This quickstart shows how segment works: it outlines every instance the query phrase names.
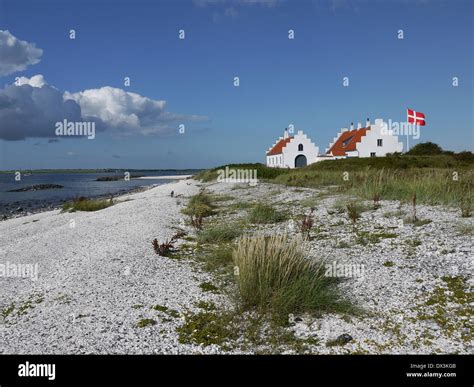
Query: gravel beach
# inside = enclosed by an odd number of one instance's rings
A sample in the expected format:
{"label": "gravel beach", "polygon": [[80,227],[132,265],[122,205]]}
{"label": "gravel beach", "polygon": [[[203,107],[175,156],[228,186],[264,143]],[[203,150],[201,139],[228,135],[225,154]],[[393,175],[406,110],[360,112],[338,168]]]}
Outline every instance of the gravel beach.
{"label": "gravel beach", "polygon": [[[176,195],[190,196],[198,191],[196,185],[188,180],[159,186],[144,192],[119,197],[120,203],[98,212],[62,213],[58,210],[7,220],[0,222],[0,264],[38,264],[38,277],[36,281],[30,278],[0,277],[0,293],[2,316],[0,338],[0,352],[11,354],[118,353],[187,353],[214,352],[213,348],[202,348],[179,344],[174,330],[181,318],[168,319],[151,307],[159,304],[180,312],[194,308],[195,301],[217,298],[211,294],[203,294],[198,284],[211,279],[207,273],[196,272],[190,264],[175,261],[156,255],[151,246],[152,239],[163,240],[172,236],[181,218],[179,199],[169,197],[172,189]],[[149,318],[160,322],[156,325],[143,328],[137,327],[138,321]]]}
{"label": "gravel beach", "polygon": [[[363,265],[363,274],[345,279],[341,285],[346,295],[364,309],[364,315],[351,317],[327,314],[319,316],[296,316],[289,328],[297,337],[315,339],[308,353],[472,353],[472,290],[472,269],[473,257],[472,236],[462,232],[462,227],[472,226],[472,218],[461,218],[457,209],[419,205],[416,210],[421,224],[406,224],[402,220],[410,211],[410,206],[393,201],[380,201],[380,207],[364,211],[357,225],[357,231],[345,214],[336,208],[341,196],[326,195],[321,190],[289,187],[260,183],[254,187],[225,184],[201,184],[193,180],[184,180],[152,188],[144,192],[122,196],[114,206],[95,212],[62,213],[58,210],[7,220],[0,222],[0,264],[38,264],[38,278],[0,277],[1,319],[0,352],[10,354],[146,353],[153,354],[244,352],[238,346],[222,348],[215,345],[206,346],[180,343],[175,329],[183,323],[185,313],[197,311],[196,302],[208,301],[224,307],[230,303],[226,296],[203,291],[200,285],[216,279],[189,260],[176,260],[155,255],[151,245],[153,238],[163,241],[169,238],[180,228],[192,233],[181,212],[187,197],[198,193],[202,185],[213,194],[229,196],[213,220],[228,223],[246,217],[246,210],[228,210],[236,203],[265,201],[290,214],[290,220],[277,224],[252,226],[249,233],[297,233],[294,220],[314,207],[315,230],[305,244],[310,258],[323,258],[331,262]],[[326,345],[342,336],[349,339],[342,345]],[[245,352],[256,353],[261,349],[249,349]],[[139,322],[151,322],[139,328]]]}

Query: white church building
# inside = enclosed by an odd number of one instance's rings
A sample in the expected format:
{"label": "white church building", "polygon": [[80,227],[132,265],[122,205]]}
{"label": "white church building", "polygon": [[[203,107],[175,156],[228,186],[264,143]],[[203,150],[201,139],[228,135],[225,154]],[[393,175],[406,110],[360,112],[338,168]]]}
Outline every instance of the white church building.
{"label": "white church building", "polygon": [[289,135],[288,129],[285,129],[284,136],[279,138],[275,144],[267,151],[266,155],[267,167],[290,168],[296,168],[305,166],[316,162],[318,157],[319,149],[302,131],[298,131],[293,137]]}
{"label": "white church building", "polygon": [[275,144],[266,152],[266,164],[268,167],[285,168],[296,168],[305,166],[319,161],[330,160],[352,157],[385,157],[388,153],[403,152],[403,143],[399,141],[397,136],[388,128],[388,124],[381,119],[377,119],[372,124],[368,118],[364,128],[360,122],[355,129],[352,122],[350,128],[342,128],[326,150],[325,154],[319,156],[319,149],[302,131],[298,131],[296,135],[290,136],[287,129],[285,129],[284,136],[279,138]]}

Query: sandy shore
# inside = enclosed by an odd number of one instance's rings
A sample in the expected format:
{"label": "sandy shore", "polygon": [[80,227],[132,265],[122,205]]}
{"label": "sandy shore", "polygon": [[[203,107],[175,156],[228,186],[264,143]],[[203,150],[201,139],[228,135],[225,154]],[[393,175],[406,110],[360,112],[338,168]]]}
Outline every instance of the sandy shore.
{"label": "sandy shore", "polygon": [[[200,290],[199,284],[210,279],[208,274],[197,272],[187,262],[179,262],[155,255],[151,245],[153,239],[163,240],[172,236],[182,217],[180,199],[169,197],[172,189],[176,195],[190,196],[198,191],[195,181],[181,181],[159,186],[144,192],[119,197],[120,203],[98,212],[61,213],[57,210],[0,222],[0,264],[38,264],[38,278],[0,277],[0,306],[3,316],[0,327],[0,353],[7,353],[194,353],[204,351],[213,352],[213,348],[201,349],[179,344],[174,330],[180,319],[167,320],[158,318],[159,313],[151,308],[158,304],[183,312],[187,309],[193,309],[196,301],[217,298]],[[149,328],[137,328],[137,322],[145,318],[156,319],[160,324]]]}

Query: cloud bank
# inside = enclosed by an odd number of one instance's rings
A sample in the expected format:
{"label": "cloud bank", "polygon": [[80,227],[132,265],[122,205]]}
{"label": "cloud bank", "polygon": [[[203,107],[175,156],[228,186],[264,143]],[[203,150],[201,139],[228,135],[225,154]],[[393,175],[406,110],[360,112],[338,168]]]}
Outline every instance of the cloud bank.
{"label": "cloud bank", "polygon": [[135,93],[130,93],[118,88],[104,87],[97,89],[90,89],[75,93],[63,92],[49,85],[42,75],[36,75],[30,78],[20,77],[15,85],[8,85],[0,91],[0,139],[13,141],[29,138],[55,138],[55,123],[63,121],[80,122],[86,121],[95,122],[97,131],[107,131],[115,135],[163,135],[176,131],[179,124],[191,121],[202,121],[208,118],[203,116],[170,113],[166,109],[166,101],[147,98]]}
{"label": "cloud bank", "polygon": [[33,65],[39,62],[43,53],[42,49],[36,47],[35,44],[20,40],[13,35],[7,30],[0,30],[0,77],[8,75],[16,72],[25,70],[29,65]]}

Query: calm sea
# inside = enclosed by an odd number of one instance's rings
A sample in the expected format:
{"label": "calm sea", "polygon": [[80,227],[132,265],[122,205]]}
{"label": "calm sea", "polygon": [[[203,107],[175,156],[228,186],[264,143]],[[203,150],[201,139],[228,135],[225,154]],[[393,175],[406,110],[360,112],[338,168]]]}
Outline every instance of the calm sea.
{"label": "calm sea", "polygon": [[[0,174],[0,215],[9,214],[16,212],[24,212],[44,208],[55,207],[65,202],[81,196],[92,198],[114,195],[115,196],[131,191],[140,187],[169,183],[171,180],[151,179],[131,179],[127,182],[123,179],[116,181],[96,181],[97,177],[123,175],[123,171],[94,173],[37,173],[33,171],[31,175],[22,174],[21,181],[15,181],[15,174]],[[175,170],[145,171],[133,170],[130,174],[145,176],[162,176],[195,174],[197,170]],[[61,184],[64,188],[19,192],[9,192],[7,191],[37,184]]]}

